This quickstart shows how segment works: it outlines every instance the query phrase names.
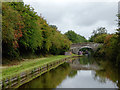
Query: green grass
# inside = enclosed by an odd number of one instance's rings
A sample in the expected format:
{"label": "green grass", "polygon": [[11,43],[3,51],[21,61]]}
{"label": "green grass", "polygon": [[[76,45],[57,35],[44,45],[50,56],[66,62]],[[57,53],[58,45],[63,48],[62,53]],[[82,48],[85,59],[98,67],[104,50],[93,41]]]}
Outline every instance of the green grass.
{"label": "green grass", "polygon": [[2,78],[0,78],[0,79],[10,77],[18,74],[25,71],[30,70],[33,68],[35,68],[43,65],[48,63],[53,62],[57,60],[63,59],[67,57],[71,57],[69,56],[62,55],[59,55],[55,56],[47,57],[43,58],[33,59],[22,62],[18,65],[13,65],[15,66],[8,67],[2,70]]}

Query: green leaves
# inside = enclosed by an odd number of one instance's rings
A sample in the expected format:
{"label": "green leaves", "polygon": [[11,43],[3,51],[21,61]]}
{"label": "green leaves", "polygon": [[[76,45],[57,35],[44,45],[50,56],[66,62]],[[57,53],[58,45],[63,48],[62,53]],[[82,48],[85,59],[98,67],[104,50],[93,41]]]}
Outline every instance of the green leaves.
{"label": "green leaves", "polygon": [[[94,39],[98,38],[98,39],[102,38],[102,36],[100,35],[104,34],[103,37],[104,37],[105,34],[107,34],[107,29],[106,31],[105,27],[99,27],[101,28],[97,28],[96,30],[93,30],[92,35],[89,39],[90,42],[94,42],[98,41]],[[103,43],[105,41],[102,42],[101,40],[100,43]]]}
{"label": "green leaves", "polygon": [[65,34],[72,43],[78,43],[83,42],[87,42],[87,40],[85,39],[86,38],[80,35],[75,33],[75,32],[71,30],[71,31],[66,32]]}
{"label": "green leaves", "polygon": [[19,55],[23,55],[28,53],[39,54],[64,54],[65,51],[69,49],[70,45],[71,42],[62,34],[58,31],[56,26],[54,25],[48,25],[46,20],[42,17],[37,15],[37,14],[32,7],[29,6],[31,5],[24,5],[24,3],[22,2],[11,2],[9,3],[3,3],[2,10],[4,11],[2,12],[3,18],[3,52],[3,56],[12,57],[12,58],[19,57]]}
{"label": "green leaves", "polygon": [[99,43],[104,43],[104,41],[108,35],[109,34],[100,34],[102,35],[98,35],[94,40],[94,42]]}

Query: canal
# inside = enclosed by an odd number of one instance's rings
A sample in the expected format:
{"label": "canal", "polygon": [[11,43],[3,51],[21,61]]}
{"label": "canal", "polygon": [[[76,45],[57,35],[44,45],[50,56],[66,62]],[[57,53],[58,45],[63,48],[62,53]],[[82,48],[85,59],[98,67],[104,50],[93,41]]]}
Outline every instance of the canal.
{"label": "canal", "polygon": [[118,75],[118,70],[112,63],[107,61],[108,60],[104,61],[103,60],[90,57],[89,57],[83,56],[85,57],[80,57],[73,59],[75,60],[70,60],[67,62],[66,62],[58,67],[49,71],[35,79],[19,87],[18,89],[25,88],[119,88],[120,86],[120,79]]}

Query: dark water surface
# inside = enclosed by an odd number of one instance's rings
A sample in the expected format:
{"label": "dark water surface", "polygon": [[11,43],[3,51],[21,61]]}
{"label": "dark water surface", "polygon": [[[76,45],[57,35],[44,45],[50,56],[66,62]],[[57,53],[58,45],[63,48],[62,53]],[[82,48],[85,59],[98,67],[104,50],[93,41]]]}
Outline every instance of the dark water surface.
{"label": "dark water surface", "polygon": [[99,60],[95,60],[94,58],[84,57],[81,57],[77,58],[73,59],[75,60],[70,60],[67,62],[52,70],[46,73],[31,81],[19,87],[20,88],[119,88],[120,86],[120,79],[118,75],[118,70],[111,62]]}

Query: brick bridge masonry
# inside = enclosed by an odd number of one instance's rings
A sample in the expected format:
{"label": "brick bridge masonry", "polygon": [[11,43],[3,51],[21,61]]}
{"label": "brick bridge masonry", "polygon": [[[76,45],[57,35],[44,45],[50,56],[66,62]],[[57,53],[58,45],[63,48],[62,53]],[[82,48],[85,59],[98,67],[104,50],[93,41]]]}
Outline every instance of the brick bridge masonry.
{"label": "brick bridge masonry", "polygon": [[84,43],[75,43],[71,45],[70,50],[72,53],[77,54],[78,54],[78,51],[83,48],[89,48],[93,50],[94,51],[96,51],[99,46],[103,44],[91,42],[86,42]]}

